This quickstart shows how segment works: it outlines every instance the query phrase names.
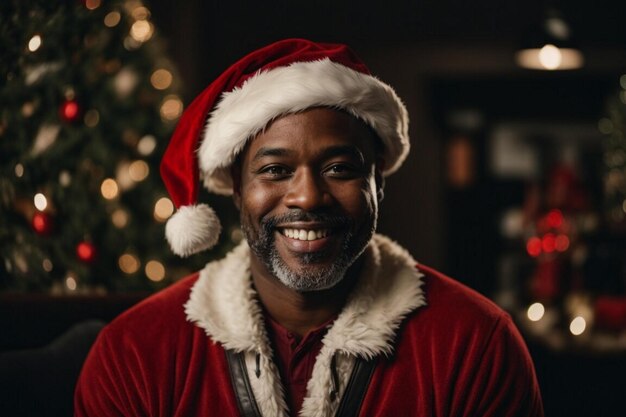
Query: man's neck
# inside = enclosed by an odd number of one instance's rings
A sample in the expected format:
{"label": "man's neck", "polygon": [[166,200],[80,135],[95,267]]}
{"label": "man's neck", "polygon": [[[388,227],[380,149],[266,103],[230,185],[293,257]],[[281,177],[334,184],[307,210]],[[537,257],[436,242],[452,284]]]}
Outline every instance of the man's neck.
{"label": "man's neck", "polygon": [[252,259],[252,279],[262,304],[273,319],[290,331],[302,337],[312,330],[327,322],[337,315],[345,304],[347,297],[356,283],[361,268],[362,256],[348,270],[345,277],[334,287],[326,290],[305,292],[299,292],[289,288],[272,275],[265,272],[265,268],[255,268],[255,260]]}

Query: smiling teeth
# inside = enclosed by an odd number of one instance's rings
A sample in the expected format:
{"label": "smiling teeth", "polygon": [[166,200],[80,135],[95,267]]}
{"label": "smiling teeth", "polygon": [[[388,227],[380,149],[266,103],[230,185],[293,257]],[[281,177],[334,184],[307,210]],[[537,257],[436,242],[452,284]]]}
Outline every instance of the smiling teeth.
{"label": "smiling teeth", "polygon": [[323,238],[328,235],[328,230],[324,229],[320,230],[290,229],[284,229],[283,232],[284,235],[290,238],[299,240],[310,241]]}

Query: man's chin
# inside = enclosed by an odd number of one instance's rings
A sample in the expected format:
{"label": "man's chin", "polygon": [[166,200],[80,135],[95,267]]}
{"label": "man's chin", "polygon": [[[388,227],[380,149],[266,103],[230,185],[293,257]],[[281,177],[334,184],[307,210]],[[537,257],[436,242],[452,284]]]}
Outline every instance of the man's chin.
{"label": "man's chin", "polygon": [[326,290],[332,288],[342,281],[348,268],[318,267],[311,265],[295,270],[288,267],[282,262],[274,262],[272,270],[275,276],[287,287],[298,292],[310,292]]}

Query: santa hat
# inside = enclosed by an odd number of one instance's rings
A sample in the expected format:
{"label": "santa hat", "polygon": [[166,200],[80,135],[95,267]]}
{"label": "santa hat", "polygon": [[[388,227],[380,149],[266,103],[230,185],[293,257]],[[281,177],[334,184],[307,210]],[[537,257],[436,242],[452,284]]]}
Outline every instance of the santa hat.
{"label": "santa hat", "polygon": [[408,128],[408,115],[405,107],[392,88],[371,75],[364,63],[344,44],[317,43],[301,39],[287,39],[262,48],[240,59],[204,90],[187,108],[181,117],[161,163],[161,176],[178,210],[166,224],[166,236],[174,253],[184,257],[210,248],[217,243],[221,229],[219,220],[209,205],[197,203],[200,179],[209,191],[224,195],[232,194],[232,181],[230,167],[249,139],[253,137],[271,121],[283,115],[321,106],[341,109],[355,116],[371,127],[383,141],[385,166],[384,175],[389,175],[398,169],[409,151]]}

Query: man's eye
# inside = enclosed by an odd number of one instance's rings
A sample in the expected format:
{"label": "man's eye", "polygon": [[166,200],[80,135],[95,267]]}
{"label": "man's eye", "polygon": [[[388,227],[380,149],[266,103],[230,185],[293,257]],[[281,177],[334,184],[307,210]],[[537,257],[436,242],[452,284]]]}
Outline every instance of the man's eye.
{"label": "man's eye", "polygon": [[329,175],[333,177],[342,178],[353,178],[359,174],[358,169],[348,164],[333,164],[325,171],[326,175]]}
{"label": "man's eye", "polygon": [[289,174],[289,172],[285,167],[274,165],[260,169],[259,172],[260,174],[272,177],[283,177]]}

